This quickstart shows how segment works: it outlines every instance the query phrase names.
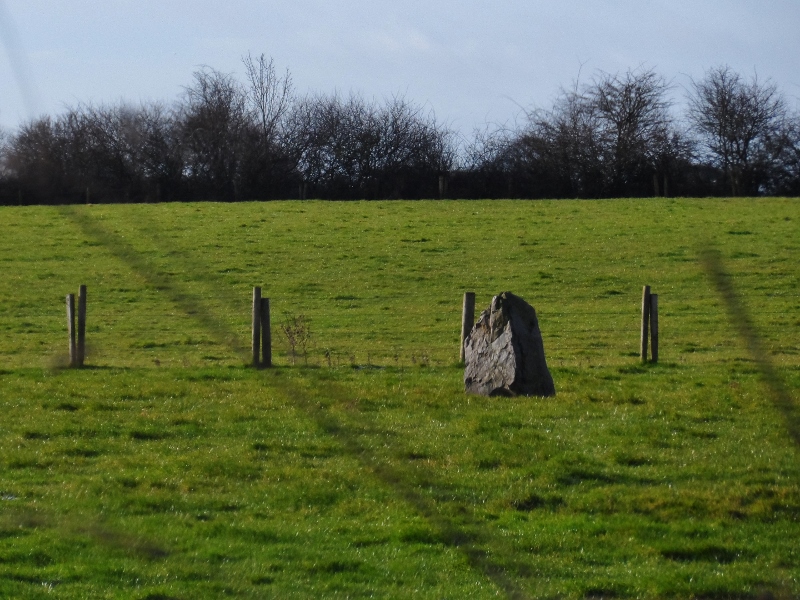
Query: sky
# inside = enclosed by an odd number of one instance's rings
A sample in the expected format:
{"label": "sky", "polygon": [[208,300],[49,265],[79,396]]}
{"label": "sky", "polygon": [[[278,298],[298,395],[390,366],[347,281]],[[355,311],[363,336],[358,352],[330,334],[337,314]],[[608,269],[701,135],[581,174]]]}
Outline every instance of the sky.
{"label": "sky", "polygon": [[80,103],[174,101],[191,82],[193,72],[206,65],[244,80],[243,55],[271,57],[279,72],[290,71],[297,93],[357,93],[376,101],[400,95],[432,111],[439,121],[466,135],[487,124],[510,125],[524,117],[524,110],[550,107],[561,88],[588,81],[600,73],[622,73],[630,69],[653,69],[672,83],[676,102],[709,68],[725,64],[745,76],[774,80],[794,108],[800,105],[800,0],[339,0],[227,0],[223,3],[209,0],[0,0],[0,126],[10,131],[33,117],[61,112]]}

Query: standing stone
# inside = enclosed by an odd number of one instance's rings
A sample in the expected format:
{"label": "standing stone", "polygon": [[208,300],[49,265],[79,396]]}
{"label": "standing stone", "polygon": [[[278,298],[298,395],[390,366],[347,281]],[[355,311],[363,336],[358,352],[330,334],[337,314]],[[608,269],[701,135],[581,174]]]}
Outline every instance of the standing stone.
{"label": "standing stone", "polygon": [[534,308],[523,300],[510,292],[503,292],[493,298],[490,307],[482,312],[479,319],[465,341],[465,387],[467,392],[487,396],[555,396],[555,387],[546,363],[542,337]]}

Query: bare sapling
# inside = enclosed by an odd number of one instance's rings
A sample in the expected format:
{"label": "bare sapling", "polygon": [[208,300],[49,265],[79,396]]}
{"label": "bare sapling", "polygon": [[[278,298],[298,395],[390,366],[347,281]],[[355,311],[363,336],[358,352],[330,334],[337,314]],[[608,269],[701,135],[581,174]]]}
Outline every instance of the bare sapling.
{"label": "bare sapling", "polygon": [[289,345],[292,364],[296,364],[296,358],[298,354],[298,349],[302,356],[306,365],[308,364],[308,347],[311,341],[312,336],[309,321],[305,315],[292,315],[286,314],[281,328],[286,338]]}

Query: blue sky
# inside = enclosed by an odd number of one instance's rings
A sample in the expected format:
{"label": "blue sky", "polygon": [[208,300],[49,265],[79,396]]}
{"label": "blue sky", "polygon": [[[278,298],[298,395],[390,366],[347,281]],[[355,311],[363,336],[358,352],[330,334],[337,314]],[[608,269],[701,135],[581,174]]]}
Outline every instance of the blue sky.
{"label": "blue sky", "polygon": [[241,57],[249,52],[271,56],[279,70],[290,69],[297,92],[355,92],[377,99],[399,94],[433,110],[439,119],[466,133],[483,124],[513,122],[521,108],[549,107],[561,86],[570,86],[578,76],[586,82],[599,71],[618,72],[637,67],[653,68],[674,83],[676,98],[709,67],[726,63],[744,75],[774,80],[795,107],[800,101],[800,0],[608,0],[602,1],[352,0],[336,2],[319,0],[259,1],[107,0],[102,1],[0,0],[0,127],[13,128],[34,114],[57,113],[80,102],[175,100],[200,64],[242,76]]}

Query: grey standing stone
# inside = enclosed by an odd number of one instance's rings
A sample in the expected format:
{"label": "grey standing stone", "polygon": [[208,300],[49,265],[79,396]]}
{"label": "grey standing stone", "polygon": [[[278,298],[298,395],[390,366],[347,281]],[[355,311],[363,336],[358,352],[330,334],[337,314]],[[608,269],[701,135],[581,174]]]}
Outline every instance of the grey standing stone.
{"label": "grey standing stone", "polygon": [[510,292],[503,292],[493,298],[490,307],[482,312],[479,319],[465,341],[465,387],[467,392],[487,396],[555,396],[554,382],[546,364],[542,337],[534,307]]}

